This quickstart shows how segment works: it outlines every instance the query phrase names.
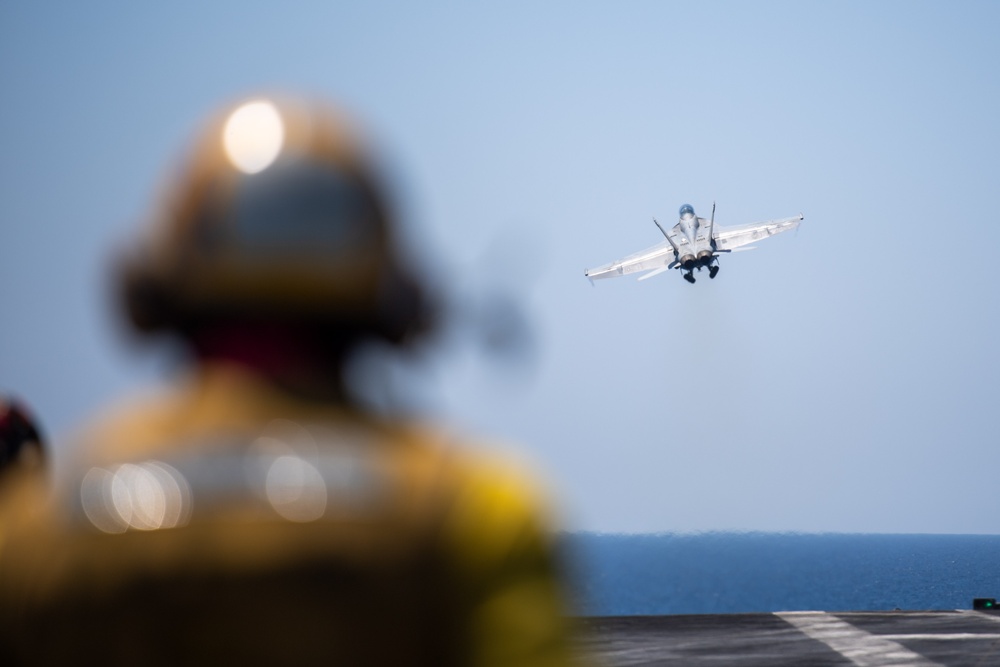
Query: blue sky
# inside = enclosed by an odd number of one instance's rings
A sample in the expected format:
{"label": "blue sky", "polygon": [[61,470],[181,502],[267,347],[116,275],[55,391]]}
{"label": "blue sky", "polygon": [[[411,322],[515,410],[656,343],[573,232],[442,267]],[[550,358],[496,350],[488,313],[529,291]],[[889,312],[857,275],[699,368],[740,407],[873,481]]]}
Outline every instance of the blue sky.
{"label": "blue sky", "polygon": [[[517,296],[534,332],[534,362],[509,370],[458,342],[410,373],[424,389],[411,399],[431,416],[517,444],[553,482],[570,528],[610,531],[765,530],[1000,533],[1000,501],[995,491],[1000,458],[996,428],[1000,286],[991,251],[1000,238],[995,211],[1000,158],[999,7],[994,3],[425,3],[177,3],[153,9],[103,1],[65,7],[49,3],[7,2],[0,7],[0,218],[5,240],[0,268],[0,389],[22,395],[52,432],[63,435],[100,406],[165,376],[163,356],[128,344],[116,319],[107,284],[107,259],[135,233],[164,178],[201,122],[224,103],[272,90],[322,96],[343,103],[372,134],[392,174],[406,232],[432,274],[458,296],[500,291]],[[627,278],[590,287],[582,271],[658,242],[651,216],[672,223],[682,202],[707,215],[714,200],[723,226],[804,213],[802,229],[723,260],[718,279],[689,285],[673,273],[639,283]]]}

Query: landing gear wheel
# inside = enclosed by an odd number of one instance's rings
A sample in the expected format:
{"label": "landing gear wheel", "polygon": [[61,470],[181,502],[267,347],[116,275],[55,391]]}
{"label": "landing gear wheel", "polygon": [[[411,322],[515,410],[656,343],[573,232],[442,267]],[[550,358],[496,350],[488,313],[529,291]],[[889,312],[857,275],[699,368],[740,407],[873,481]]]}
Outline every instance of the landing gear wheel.
{"label": "landing gear wheel", "polygon": [[716,265],[715,266],[711,266],[709,270],[710,271],[709,275],[710,279],[714,279],[718,273],[720,267]]}
{"label": "landing gear wheel", "polygon": [[684,279],[688,281],[689,283],[693,284],[695,283],[695,279],[692,273],[690,272],[685,274],[684,275]]}

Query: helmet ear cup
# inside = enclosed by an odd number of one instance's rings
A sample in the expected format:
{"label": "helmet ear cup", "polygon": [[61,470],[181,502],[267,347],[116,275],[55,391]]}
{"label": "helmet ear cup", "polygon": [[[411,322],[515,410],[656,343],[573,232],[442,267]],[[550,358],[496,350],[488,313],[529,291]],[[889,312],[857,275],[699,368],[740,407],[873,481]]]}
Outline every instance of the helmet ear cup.
{"label": "helmet ear cup", "polygon": [[407,274],[397,269],[390,272],[385,281],[379,312],[378,333],[390,343],[397,344],[408,342],[428,332],[434,326],[435,314],[426,294],[417,281]]}
{"label": "helmet ear cup", "polygon": [[135,329],[141,333],[152,333],[171,328],[179,324],[176,320],[177,309],[168,286],[163,279],[132,258],[119,263],[118,272],[119,299],[122,304],[126,316]]}

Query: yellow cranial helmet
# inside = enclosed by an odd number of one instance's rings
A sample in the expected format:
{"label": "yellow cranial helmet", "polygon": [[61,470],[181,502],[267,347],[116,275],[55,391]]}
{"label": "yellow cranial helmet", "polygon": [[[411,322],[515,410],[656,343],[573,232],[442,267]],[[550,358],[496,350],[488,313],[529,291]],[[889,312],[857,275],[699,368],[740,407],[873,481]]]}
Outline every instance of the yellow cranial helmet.
{"label": "yellow cranial helmet", "polygon": [[305,322],[333,326],[398,342],[407,339],[426,320],[424,293],[402,262],[393,237],[394,226],[364,145],[344,117],[330,106],[318,104],[258,97],[231,108],[210,122],[156,210],[145,242],[122,262],[121,282],[127,313],[139,331],[174,330],[183,333],[208,323],[230,319]]}

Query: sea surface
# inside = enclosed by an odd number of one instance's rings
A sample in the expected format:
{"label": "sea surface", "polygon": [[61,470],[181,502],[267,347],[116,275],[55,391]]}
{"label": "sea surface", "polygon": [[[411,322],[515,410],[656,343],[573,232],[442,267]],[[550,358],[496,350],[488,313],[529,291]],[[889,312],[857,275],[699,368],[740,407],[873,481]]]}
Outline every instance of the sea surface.
{"label": "sea surface", "polygon": [[716,532],[695,534],[642,534],[636,535],[573,533],[561,535],[570,568],[577,615],[693,614],[817,610],[834,611],[971,609],[973,597],[1000,597],[1000,535],[980,535],[741,533]]}

